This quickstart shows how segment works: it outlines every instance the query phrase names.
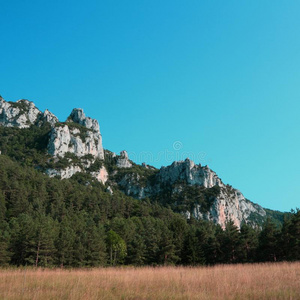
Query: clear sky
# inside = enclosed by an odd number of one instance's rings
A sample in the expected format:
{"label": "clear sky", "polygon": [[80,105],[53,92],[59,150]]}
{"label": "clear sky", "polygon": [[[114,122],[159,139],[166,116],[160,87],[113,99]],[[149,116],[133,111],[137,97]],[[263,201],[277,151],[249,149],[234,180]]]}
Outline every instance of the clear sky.
{"label": "clear sky", "polygon": [[105,148],[115,152],[126,149],[132,159],[139,163],[144,161],[157,167],[170,164],[174,160],[182,160],[187,156],[204,165],[208,164],[224,181],[241,190],[247,198],[268,208],[287,211],[300,206],[300,120],[300,1],[259,0],[211,1],[146,0],[116,1],[88,0],[84,1],[0,0],[1,21],[0,32],[0,94],[8,101],[15,101],[23,97],[34,102],[41,111],[47,108],[64,121],[74,107],[83,108],[87,115],[99,120]]}

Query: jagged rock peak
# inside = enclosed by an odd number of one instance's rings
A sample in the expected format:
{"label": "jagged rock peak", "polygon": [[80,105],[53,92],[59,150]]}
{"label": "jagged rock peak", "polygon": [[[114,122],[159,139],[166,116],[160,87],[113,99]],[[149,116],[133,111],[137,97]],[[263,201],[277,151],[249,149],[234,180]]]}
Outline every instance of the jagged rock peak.
{"label": "jagged rock peak", "polygon": [[169,166],[161,168],[159,173],[160,181],[165,183],[172,184],[178,181],[182,180],[186,182],[191,185],[196,185],[203,186],[207,188],[210,188],[216,185],[220,186],[224,185],[221,180],[216,174],[215,172],[210,169],[206,166],[202,168],[201,164],[197,165],[191,160],[187,158],[185,161],[178,161],[174,162]]}
{"label": "jagged rock peak", "polygon": [[73,121],[73,122],[81,125],[89,129],[91,129],[95,131],[100,132],[99,124],[98,121],[89,117],[86,117],[84,112],[83,109],[78,108],[74,108],[71,113],[67,120],[68,121]]}
{"label": "jagged rock peak", "polygon": [[118,157],[117,162],[116,164],[118,168],[130,168],[132,167],[132,163],[129,160],[128,154],[127,151],[124,150],[120,152],[120,156]]}
{"label": "jagged rock peak", "polygon": [[129,157],[128,154],[126,150],[124,150],[120,152],[121,159],[122,158],[127,159],[128,161]]}
{"label": "jagged rock peak", "polygon": [[60,122],[59,121],[57,117],[47,109],[46,109],[42,115],[40,119],[43,124],[45,122],[50,124],[52,128],[53,127],[54,127],[56,123]]}
{"label": "jagged rock peak", "polygon": [[104,159],[104,151],[102,145],[102,138],[100,132],[87,131],[82,133],[78,128],[70,128],[66,125],[62,125],[53,128],[50,134],[49,142],[47,147],[50,155],[63,157],[68,152],[75,154],[78,157],[82,157],[91,154],[95,158]]}
{"label": "jagged rock peak", "polygon": [[46,123],[48,123],[53,127],[58,121],[57,117],[48,110],[46,109],[44,113],[43,113],[37,108],[33,102],[25,99],[22,99],[15,102],[5,101],[0,95],[0,125],[7,127],[29,128],[32,125],[41,126]]}
{"label": "jagged rock peak", "polygon": [[23,99],[19,100],[15,102],[6,102],[1,96],[0,101],[0,124],[3,126],[10,127],[27,128],[34,124],[37,120],[41,114],[40,110],[35,106],[33,102]]}
{"label": "jagged rock peak", "polygon": [[[53,156],[58,156],[63,157],[68,152],[75,154],[78,157],[82,157],[86,155],[91,155],[95,158],[104,159],[104,150],[102,144],[102,137],[100,131],[99,125],[97,120],[86,117],[82,109],[74,108],[71,113],[66,122],[68,123],[58,124],[51,130],[48,146],[48,152]],[[72,126],[72,122],[78,124],[86,128],[87,129]]]}

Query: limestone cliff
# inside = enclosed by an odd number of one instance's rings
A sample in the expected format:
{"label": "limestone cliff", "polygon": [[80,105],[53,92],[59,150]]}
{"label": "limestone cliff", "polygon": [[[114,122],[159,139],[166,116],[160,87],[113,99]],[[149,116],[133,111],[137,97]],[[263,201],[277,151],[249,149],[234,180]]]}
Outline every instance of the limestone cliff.
{"label": "limestone cliff", "polygon": [[132,166],[131,161],[130,163],[129,158],[126,150],[120,152],[120,156],[117,159],[116,167],[117,166],[119,168],[131,168]]}
{"label": "limestone cliff", "polygon": [[[84,165],[80,167],[72,164],[65,169],[61,170],[47,170],[48,174],[52,174],[59,175],[63,178],[69,178],[78,172],[86,172],[90,165],[97,159],[104,160],[104,152],[102,144],[102,138],[99,126],[98,121],[85,116],[85,115],[82,109],[73,109],[73,110],[65,123],[56,123],[49,135],[49,140],[47,148],[49,154],[54,157],[60,158],[64,158],[66,154],[72,154],[79,158]],[[99,169],[89,173],[99,181],[103,183],[107,182],[107,172],[104,166]]]}
{"label": "limestone cliff", "polygon": [[210,220],[218,224],[224,228],[226,223],[231,219],[239,229],[244,222],[255,226],[255,219],[264,218],[266,214],[265,210],[260,206],[251,202],[245,198],[241,192],[223,183],[216,173],[206,166],[197,165],[192,161],[187,159],[184,161],[175,162],[167,167],[163,167],[159,170],[150,172],[146,177],[136,173],[127,173],[122,176],[118,183],[125,193],[139,199],[147,197],[152,198],[169,205],[176,210],[180,210],[189,218],[192,216],[198,219],[203,219]]}
{"label": "limestone cliff", "polygon": [[36,107],[33,102],[26,100],[19,100],[16,102],[6,102],[1,96],[0,101],[0,124],[3,126],[9,127],[28,128],[35,123],[41,114],[41,113]]}
{"label": "limestone cliff", "polygon": [[[59,122],[58,118],[47,109],[43,113],[38,109],[33,102],[26,100],[20,100],[16,102],[7,102],[0,96],[0,125],[7,127],[16,127],[22,129],[34,126],[40,127],[47,125],[51,128],[49,132],[47,146],[47,151],[50,156],[56,158],[56,162],[64,158],[66,154],[74,155],[79,159],[80,163],[74,164],[71,159],[69,163],[65,168],[49,168],[45,170],[45,173],[52,177],[59,176],[63,179],[72,177],[76,172],[87,172],[87,170],[97,159],[104,160],[104,152],[102,144],[102,138],[99,126],[98,121],[85,116],[83,109],[73,109],[73,110],[65,123]],[[90,173],[101,182],[106,183],[107,177],[105,167],[103,167]]]}
{"label": "limestone cliff", "polygon": [[104,151],[102,145],[102,138],[99,126],[98,121],[85,116],[85,115],[82,109],[73,109],[71,114],[65,123],[57,123],[55,127],[51,130],[50,135],[49,142],[47,148],[50,155],[55,156],[63,157],[67,153],[72,153],[79,157],[87,155],[91,155],[95,158],[104,159]]}

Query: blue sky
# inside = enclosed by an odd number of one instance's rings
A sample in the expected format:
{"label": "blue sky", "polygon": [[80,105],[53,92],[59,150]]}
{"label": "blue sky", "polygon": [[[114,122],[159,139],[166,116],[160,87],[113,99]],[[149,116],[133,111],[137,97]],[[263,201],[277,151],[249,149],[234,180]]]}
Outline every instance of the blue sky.
{"label": "blue sky", "polygon": [[204,165],[208,164],[224,181],[241,190],[247,198],[268,208],[287,211],[300,206],[299,166],[300,130],[299,114],[300,110],[300,2],[296,1],[168,1],[77,1],[42,1],[0,0],[1,20],[0,93],[8,102],[24,98],[31,100],[42,110],[47,108],[64,121],[74,107],[82,107],[87,115],[99,120],[104,147],[116,153],[126,148],[132,158],[139,163],[144,161],[157,167],[170,164],[174,159],[183,159],[187,156]]}

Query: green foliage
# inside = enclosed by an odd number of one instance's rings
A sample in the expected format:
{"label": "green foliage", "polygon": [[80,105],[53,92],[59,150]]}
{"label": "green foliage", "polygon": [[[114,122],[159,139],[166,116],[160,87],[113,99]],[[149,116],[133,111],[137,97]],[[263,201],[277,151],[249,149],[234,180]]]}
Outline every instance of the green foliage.
{"label": "green foliage", "polygon": [[[220,186],[215,186],[211,188],[205,188],[201,186],[190,186],[182,182],[183,183],[178,183],[172,186],[166,186],[161,193],[154,197],[154,200],[164,204],[165,205],[169,205],[173,210],[177,212],[188,211],[192,211],[198,204],[200,207],[200,212],[207,212],[210,208],[212,204],[215,199],[220,193]],[[176,187],[176,185],[179,186],[177,194],[172,192]]]}
{"label": "green foliage", "polygon": [[9,226],[6,221],[0,220],[0,266],[8,266],[10,259],[11,254],[9,250],[10,240],[11,236],[10,235],[10,231]]}
{"label": "green foliage", "polygon": [[258,260],[263,261],[277,261],[278,259],[279,249],[278,245],[280,232],[276,225],[272,220],[268,218],[264,225],[262,230],[259,235]]}
{"label": "green foliage", "polygon": [[116,182],[119,182],[124,176],[129,175],[133,176],[136,180],[136,181],[140,186],[144,187],[149,183],[153,184],[155,180],[155,176],[158,172],[158,170],[156,169],[149,168],[149,169],[136,164],[132,163],[133,164],[131,168],[124,168],[118,169],[118,171],[113,178]]}
{"label": "green foliage", "polygon": [[96,159],[95,161],[88,169],[89,172],[95,172],[100,170],[100,169],[103,165],[103,161],[99,159]]}
{"label": "green foliage", "polygon": [[279,246],[282,251],[281,253],[285,259],[292,260],[300,260],[300,210],[296,208],[296,211],[292,211],[290,218],[285,219],[281,233],[281,238]]}
{"label": "green foliage", "polygon": [[238,229],[234,224],[234,222],[230,220],[226,225],[225,229],[220,238],[221,242],[222,260],[223,262],[230,263],[234,263],[239,262],[239,258],[241,254],[242,248],[241,242],[240,233]]}
{"label": "green foliage", "polygon": [[107,234],[107,243],[109,251],[110,259],[110,265],[111,265],[115,266],[118,262],[119,263],[123,261],[127,254],[127,249],[125,241],[115,232],[113,230],[109,230]]}
{"label": "green foliage", "polygon": [[244,224],[243,224],[240,231],[241,233],[241,247],[242,247],[240,255],[240,260],[243,262],[254,262],[256,258],[257,255],[256,250],[258,246],[258,237],[259,231],[256,229],[254,229],[248,225]]}
{"label": "green foliage", "polygon": [[15,128],[9,128],[0,126],[0,147],[1,153],[7,155],[16,161],[23,165],[32,166],[37,166],[41,167],[45,166],[46,162],[50,158],[47,154],[46,150],[48,139],[49,133],[51,129],[49,125],[47,125],[40,127],[33,126],[30,128],[23,129]]}
{"label": "green foliage", "polygon": [[287,212],[282,212],[274,210],[266,209],[265,210],[267,214],[267,218],[268,216],[276,225],[276,226],[280,228],[281,227],[283,223],[286,218],[290,218],[291,217],[291,213]]}

